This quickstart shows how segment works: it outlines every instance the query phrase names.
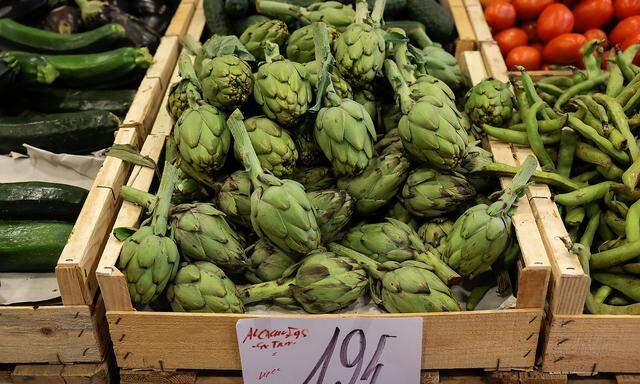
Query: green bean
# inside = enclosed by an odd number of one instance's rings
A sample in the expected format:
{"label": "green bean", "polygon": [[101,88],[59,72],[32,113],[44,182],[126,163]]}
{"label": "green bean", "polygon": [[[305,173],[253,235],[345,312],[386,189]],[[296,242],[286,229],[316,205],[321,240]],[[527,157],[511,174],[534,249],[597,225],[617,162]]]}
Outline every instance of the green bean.
{"label": "green bean", "polygon": [[629,207],[624,203],[620,201],[615,198],[616,196],[615,192],[611,191],[610,193],[606,195],[603,201],[607,207],[611,210],[615,212],[622,217],[626,217],[628,213]]}
{"label": "green bean", "polygon": [[627,213],[625,221],[626,225],[625,230],[626,239],[630,242],[640,241],[640,201],[636,201],[636,202],[632,204]]}
{"label": "green bean", "polygon": [[564,221],[568,226],[580,226],[584,219],[586,214],[584,208],[580,206],[573,207],[567,208],[567,212],[565,216]]}
{"label": "green bean", "polygon": [[548,94],[557,98],[558,97],[564,92],[561,88],[555,85],[547,83],[543,83],[537,82],[537,87],[540,91],[548,93]]}
{"label": "green bean", "polygon": [[629,67],[629,61],[626,61],[622,53],[618,47],[616,47],[616,51],[615,56],[616,62],[622,73],[624,77],[627,81],[631,81],[635,76],[635,74],[633,70]]}
{"label": "green bean", "polygon": [[598,102],[604,105],[615,127],[620,131],[627,141],[627,146],[632,159],[635,161],[640,157],[640,149],[633,135],[630,130],[626,116],[619,102],[614,98],[601,94],[596,94],[592,97]]}
{"label": "green bean", "polygon": [[[528,146],[529,142],[526,132],[515,131],[507,129],[494,127],[484,124],[482,126],[483,131],[488,135],[504,142]],[[550,135],[541,135],[541,139],[545,145],[557,144],[560,140],[560,133],[555,133]]]}
{"label": "green bean", "polygon": [[522,87],[514,87],[514,91],[518,108],[519,114],[521,121],[524,121],[527,113],[529,109],[529,102],[527,96]]}
{"label": "green bean", "polygon": [[552,95],[542,91],[542,92],[539,93],[541,100],[545,102],[547,106],[548,105],[552,105],[556,102],[557,98]]}
{"label": "green bean", "polygon": [[615,148],[611,142],[598,134],[598,133],[594,128],[587,125],[575,117],[570,115],[568,119],[569,126],[585,137],[593,141],[599,148],[613,157],[617,161],[624,164],[630,163],[628,155],[624,152]]}
{"label": "green bean", "polygon": [[572,73],[571,78],[573,82],[573,86],[574,85],[583,81],[587,80],[587,75],[582,71],[575,67],[571,67]]}
{"label": "green bean", "polygon": [[593,254],[591,258],[591,268],[595,270],[608,268],[617,265],[623,264],[640,256],[640,242],[636,241],[637,242],[629,242],[615,248]]}
{"label": "green bean", "polygon": [[609,139],[614,147],[615,148],[619,150],[626,148],[627,141],[620,131],[614,129],[609,131],[608,139]]}
{"label": "green bean", "polygon": [[540,107],[543,108],[542,115],[545,120],[550,120],[557,117],[555,111],[548,106],[537,93],[533,81],[524,68],[516,65],[516,69],[521,72],[521,76],[523,88],[529,102],[533,104],[540,102],[544,104]]}
{"label": "green bean", "polygon": [[616,166],[615,165],[609,168],[598,165],[596,169],[605,179],[610,180],[617,180],[622,176],[623,172],[623,170]]}
{"label": "green bean", "polygon": [[581,51],[585,67],[587,74],[587,78],[591,79],[597,76],[601,73],[600,65],[598,65],[596,57],[593,54],[598,47],[602,40],[592,39],[582,46]]}
{"label": "green bean", "polygon": [[611,182],[608,181],[584,187],[571,192],[555,195],[554,201],[559,204],[568,207],[585,204],[602,199],[605,194],[609,192],[611,186]]}
{"label": "green bean", "polygon": [[571,241],[577,243],[579,238],[580,230],[579,226],[568,226],[567,230],[569,237]]}
{"label": "green bean", "polygon": [[592,179],[598,175],[598,172],[595,170],[590,170],[592,171],[587,171],[577,175],[571,178],[571,180],[579,184],[586,184]]}
{"label": "green bean", "polygon": [[636,274],[636,275],[640,274],[640,262],[633,262],[635,263],[630,263],[622,265],[622,269],[627,273]]}
{"label": "green bean", "polygon": [[609,74],[605,73],[595,77],[591,79],[586,80],[573,86],[565,91],[557,100],[554,106],[554,110],[560,111],[563,105],[575,96],[579,94],[587,92],[606,81],[607,81]]}
{"label": "green bean", "polygon": [[553,85],[560,88],[568,88],[574,85],[573,79],[571,77],[563,76],[546,76],[541,78],[536,82],[539,84],[548,84]]}
{"label": "green bean", "polygon": [[618,236],[625,236],[625,229],[626,225],[624,219],[619,218],[613,211],[607,210],[604,214],[605,221],[610,229]]}
{"label": "green bean", "polygon": [[596,302],[593,297],[592,293],[588,293],[585,303],[588,311],[593,314],[610,315],[640,315],[640,303],[633,304],[625,306],[614,306]]}
{"label": "green bean", "polygon": [[604,128],[601,121],[596,118],[586,107],[582,102],[583,101],[575,100],[572,102],[577,105],[579,109],[584,113],[583,117],[581,120],[590,127],[594,128],[599,135],[607,138],[607,133]]}
{"label": "green bean", "polygon": [[590,95],[579,95],[575,97],[579,100],[583,101],[585,105],[588,109],[597,119],[601,121],[603,125],[608,125],[609,119],[606,108],[605,107],[596,102]]}
{"label": "green bean", "polygon": [[605,285],[602,285],[596,292],[594,296],[594,300],[599,303],[604,303],[604,302],[609,295],[613,292],[612,288]]}
{"label": "green bean", "polygon": [[578,142],[576,145],[576,157],[581,160],[588,163],[599,165],[606,167],[610,167],[613,163],[610,156],[597,148],[583,142]]}
{"label": "green bean", "polygon": [[524,121],[527,127],[527,136],[529,143],[529,145],[541,164],[543,168],[554,170],[555,166],[549,154],[546,150],[538,129],[537,120],[536,118],[537,114],[545,104],[541,101],[536,101],[528,112]]}
{"label": "green bean", "polygon": [[580,239],[580,243],[586,247],[590,249],[592,245],[596,232],[599,226],[600,218],[600,208],[596,205],[598,210],[596,214],[590,215],[585,230],[582,235]]}
{"label": "green bean", "polygon": [[577,135],[574,130],[568,127],[562,128],[560,139],[560,145],[558,153],[558,164],[557,171],[561,176],[570,177],[572,166],[577,144]]}
{"label": "green bean", "polygon": [[614,296],[609,298],[607,304],[615,306],[626,306],[632,304],[632,302],[628,299],[624,297],[620,296]]}
{"label": "green bean", "polygon": [[632,112],[640,103],[640,92],[639,92],[635,94],[634,94],[624,106],[624,112],[627,113]]}
{"label": "green bean", "polygon": [[[621,56],[623,61],[634,74],[638,74],[639,68],[633,64],[633,62],[637,54],[640,49],[640,44],[634,44],[625,49]],[[633,79],[634,78],[628,79],[629,81]]]}
{"label": "green bean", "polygon": [[640,200],[640,189],[630,189],[625,185],[621,183],[612,183],[612,189],[620,198],[628,201],[633,202]]}
{"label": "green bean", "polygon": [[635,128],[636,128],[640,126],[640,114],[638,114],[634,116],[630,118],[629,118],[628,122],[630,127]]}
{"label": "green bean", "polygon": [[[531,179],[535,182],[542,183],[567,191],[574,191],[584,186],[584,183],[579,183],[555,173],[535,170]],[[512,177],[519,171],[519,167],[509,165],[501,163],[489,162],[491,163],[484,163],[474,168],[471,172],[476,173],[487,173],[495,175],[499,177],[504,176]]]}
{"label": "green bean", "polygon": [[640,89],[640,76],[636,76],[633,80],[626,85],[623,89],[616,97],[616,98],[622,106],[627,103],[631,97],[637,93]]}
{"label": "green bean", "polygon": [[640,160],[633,162],[622,175],[622,180],[625,186],[631,189],[634,189],[638,182],[638,178],[640,177]]}
{"label": "green bean", "polygon": [[607,81],[606,91],[605,93],[609,96],[613,97],[617,97],[620,93],[624,87],[624,77],[620,69],[617,65],[612,65],[610,71],[610,75],[608,83]]}
{"label": "green bean", "polygon": [[[550,120],[539,120],[538,123],[539,131],[542,133],[550,133],[558,131],[562,129],[566,125],[568,114],[563,114],[558,118]],[[521,131],[526,132],[526,127],[524,123],[520,123],[509,126],[508,129],[516,131]]]}
{"label": "green bean", "polygon": [[600,246],[598,250],[600,251],[607,250],[602,245],[611,245],[608,242],[615,239],[615,236],[611,229],[608,226],[604,218],[604,213],[601,213],[600,218],[598,229],[598,234],[600,239],[604,241]]}
{"label": "green bean", "polygon": [[634,277],[609,273],[600,272],[592,274],[592,278],[600,283],[611,287],[636,301],[640,301],[640,279]]}

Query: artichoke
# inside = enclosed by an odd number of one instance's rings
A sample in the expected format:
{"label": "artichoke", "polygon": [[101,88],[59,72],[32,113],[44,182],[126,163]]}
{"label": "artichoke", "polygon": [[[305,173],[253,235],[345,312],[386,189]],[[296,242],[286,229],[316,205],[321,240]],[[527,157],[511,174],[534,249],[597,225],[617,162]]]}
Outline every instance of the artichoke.
{"label": "artichoke", "polygon": [[490,205],[479,204],[465,211],[455,222],[444,245],[439,248],[443,258],[449,265],[461,275],[465,277],[485,271],[495,262],[510,244],[512,235],[511,220],[508,212],[516,200],[523,192],[529,179],[535,170],[536,160],[530,155],[523,164],[520,170],[505,189],[499,200]]}
{"label": "artichoke", "polygon": [[256,3],[256,12],[274,17],[293,17],[305,24],[309,24],[322,21],[335,28],[337,31],[342,32],[354,21],[355,13],[351,5],[341,3],[337,1],[320,1],[310,5],[305,8],[283,2],[258,0]]}
{"label": "artichoke", "polygon": [[260,60],[264,60],[266,56],[262,45],[264,41],[280,45],[284,45],[289,37],[289,32],[286,24],[279,20],[267,20],[250,25],[241,35],[239,40],[253,56]]}
{"label": "artichoke", "polygon": [[242,303],[238,297],[235,285],[225,274],[222,270],[212,263],[204,261],[199,261],[183,265],[178,271],[172,283],[168,288],[166,295],[173,311],[178,312],[230,313],[243,313],[244,309]]}
{"label": "artichoke", "polygon": [[340,178],[337,184],[339,189],[347,191],[356,200],[356,211],[360,214],[371,214],[382,208],[398,193],[408,174],[410,166],[409,162],[402,153],[389,153],[375,158],[370,162],[368,166],[361,175],[349,178]]}
{"label": "artichoke", "polygon": [[326,167],[315,167],[313,168],[299,167],[294,169],[292,176],[292,179],[302,184],[306,191],[309,192],[322,190],[330,188],[334,186],[336,181],[332,174],[330,169]]}
{"label": "artichoke", "polygon": [[354,211],[354,203],[352,198],[347,192],[334,189],[327,189],[327,190],[307,192],[310,201],[316,212],[316,220],[318,224],[323,242],[329,242],[338,240],[341,235],[343,229],[349,222]]}
{"label": "artichoke", "polygon": [[374,147],[376,153],[381,156],[393,153],[397,153],[404,154],[405,152],[398,130],[399,129],[392,129],[386,133],[383,137],[378,140]]}
{"label": "artichoke", "polygon": [[381,107],[381,122],[384,128],[385,132],[390,132],[397,129],[401,118],[403,116],[402,112],[399,107],[395,104],[387,103],[383,103]]}
{"label": "artichoke", "polygon": [[320,232],[315,217],[315,212],[301,184],[292,180],[278,178],[262,170],[256,154],[252,146],[251,141],[242,121],[242,113],[237,109],[229,119],[232,133],[241,150],[243,163],[249,174],[253,188],[251,199],[251,220],[252,226],[258,237],[269,241],[285,252],[292,254],[305,254],[317,248],[320,244]]}
{"label": "artichoke", "polygon": [[[337,95],[341,98],[353,99],[354,95],[351,85],[345,80],[341,76],[334,68],[331,72],[331,79],[334,90]],[[318,86],[318,80],[319,78],[318,73],[319,69],[316,61],[311,61],[304,64],[309,74],[310,83],[315,90]],[[326,95],[323,103],[328,104],[329,102]]]}
{"label": "artichoke", "polygon": [[268,300],[280,301],[292,299],[306,311],[310,313],[326,313],[333,312],[348,306],[357,300],[365,291],[368,284],[368,277],[366,272],[355,262],[348,257],[340,256],[321,249],[312,252],[302,261],[294,277],[285,281],[279,280],[253,285],[240,291],[240,296],[245,305]]}
{"label": "artichoke", "polygon": [[[258,116],[249,118],[244,122],[252,145],[257,154],[261,167],[278,177],[288,176],[292,174],[298,157],[298,153],[294,142],[289,133],[283,129],[276,123],[264,116]],[[237,141],[234,146],[235,155],[238,159],[241,157],[240,148]]]}
{"label": "artichoke", "polygon": [[267,51],[267,62],[261,66],[255,76],[254,93],[255,100],[262,108],[266,116],[285,125],[291,125],[297,122],[307,111],[312,100],[312,92],[308,73],[304,65],[286,59],[279,54],[277,45],[267,42],[265,46]]}
{"label": "artichoke", "polygon": [[[288,59],[300,63],[315,62],[315,47],[313,39],[314,33],[313,25],[306,25],[294,31],[291,35],[287,43],[286,54]],[[333,26],[328,26],[329,39],[330,44],[340,35]]]}
{"label": "artichoke", "polygon": [[179,66],[179,73],[181,80],[175,83],[171,84],[167,100],[167,111],[174,121],[178,120],[184,111],[188,109],[191,104],[189,100],[197,101],[202,99],[201,92],[202,86],[194,70],[189,57],[185,54],[181,54],[178,64]]}
{"label": "artichoke", "polygon": [[377,103],[375,95],[371,90],[365,89],[360,89],[355,91],[353,95],[353,100],[357,102],[363,106],[370,116],[375,126],[378,120],[378,110]]}
{"label": "artichoke", "polygon": [[313,166],[319,164],[323,159],[323,154],[314,137],[314,132],[315,116],[308,116],[295,133],[294,138],[298,151],[300,163],[306,166]]}
{"label": "artichoke", "polygon": [[464,206],[464,204],[468,202],[475,197],[476,192],[472,185],[461,175],[453,174],[444,174],[432,169],[423,167],[417,169],[410,173],[402,190],[401,200],[407,209],[413,214],[419,217],[430,218],[442,216],[457,210]]}
{"label": "artichoke", "polygon": [[513,97],[507,85],[499,80],[490,78],[482,81],[470,89],[466,94],[464,100],[464,109],[473,124],[478,125],[487,124],[495,126],[504,126],[511,120],[514,104]]}
{"label": "artichoke", "polygon": [[415,230],[418,228],[418,224],[415,218],[406,208],[400,201],[395,201],[389,208],[383,217],[395,219],[406,224],[411,228]]}
{"label": "artichoke", "polygon": [[217,196],[217,205],[221,211],[225,213],[234,223],[247,227],[251,227],[251,181],[248,172],[244,171],[236,171],[230,175],[225,179]]}
{"label": "artichoke", "polygon": [[214,208],[212,204],[199,203],[201,204],[182,204],[173,208],[171,216],[171,225],[174,237],[182,256],[192,261],[207,261],[212,262],[229,274],[241,273],[246,264],[243,241],[242,237],[233,230],[226,221],[224,213]]}
{"label": "artichoke", "polygon": [[251,254],[249,257],[247,271],[244,273],[247,280],[254,284],[269,281],[275,280],[281,277],[285,271],[297,262],[297,258],[280,250],[267,241],[260,239],[251,248]]}
{"label": "artichoke", "polygon": [[430,95],[438,99],[445,101],[449,101],[451,106],[457,110],[455,94],[447,84],[433,76],[425,74],[417,75],[416,82],[409,87],[413,95],[422,96]]}
{"label": "artichoke", "polygon": [[[334,43],[336,66],[343,76],[352,86],[362,88],[370,85],[382,69],[385,58],[385,43],[384,32],[379,28],[383,10],[378,11],[375,7],[371,18],[367,19],[367,2],[357,2],[357,9],[354,23],[350,24]],[[377,0],[376,7],[385,1]]]}
{"label": "artichoke", "polygon": [[388,311],[394,313],[411,313],[460,311],[460,306],[449,289],[432,271],[431,267],[423,263],[411,260],[400,263],[394,262],[379,263],[358,252],[332,242],[330,249],[337,254],[355,259],[377,282],[372,288],[371,294],[375,301],[383,306]]}
{"label": "artichoke", "polygon": [[466,156],[469,137],[464,127],[461,113],[446,100],[429,95],[422,96],[416,101],[412,100],[410,90],[398,72],[396,64],[388,59],[385,63],[388,77],[399,98],[401,110],[403,114],[399,122],[398,128],[402,142],[409,155],[415,159],[440,169],[451,170],[456,169],[462,162]]}
{"label": "artichoke", "polygon": [[150,225],[143,225],[134,233],[123,242],[117,264],[118,269],[123,273],[127,281],[131,299],[134,304],[144,305],[156,299],[164,290],[168,282],[172,280],[176,274],[178,268],[180,256],[176,244],[167,234],[167,223],[171,197],[177,177],[177,170],[171,163],[166,163],[163,172]]}
{"label": "artichoke", "polygon": [[446,219],[435,219],[425,223],[417,229],[417,233],[425,245],[430,245],[436,248],[438,248],[441,244],[445,242],[448,235],[451,231],[453,227],[453,221]]}
{"label": "artichoke", "polygon": [[178,180],[175,186],[171,200],[172,204],[178,204],[190,202],[203,201],[208,199],[209,195],[207,191],[200,183],[184,173],[180,168],[178,171]]}
{"label": "artichoke", "polygon": [[414,28],[409,32],[410,37],[415,40],[418,45],[422,50],[420,55],[422,56],[420,66],[422,71],[443,81],[453,90],[458,90],[464,88],[467,82],[454,56],[449,53],[438,44],[433,42],[423,30],[418,28]]}

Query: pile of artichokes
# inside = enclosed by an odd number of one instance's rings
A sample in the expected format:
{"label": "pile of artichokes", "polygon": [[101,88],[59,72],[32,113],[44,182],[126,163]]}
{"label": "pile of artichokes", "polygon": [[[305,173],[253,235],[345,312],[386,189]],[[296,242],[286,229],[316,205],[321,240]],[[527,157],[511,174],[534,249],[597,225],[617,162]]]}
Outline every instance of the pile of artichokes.
{"label": "pile of artichokes", "polygon": [[[467,97],[468,112],[458,104],[467,85],[454,58],[415,23],[407,30],[386,27],[382,19],[386,1],[377,0],[370,14],[365,0],[351,5],[326,1],[303,8],[278,2],[257,0],[257,10],[273,18],[259,18],[238,36],[213,36],[201,44],[188,37],[183,42],[192,57],[183,52],[179,60],[181,80],[172,86],[166,108],[174,120],[172,135],[168,138],[165,171],[156,196],[124,186],[121,197],[144,207],[151,220],[125,239],[118,265],[129,283],[132,301],[138,308],[170,306],[174,311],[238,313],[257,303],[296,307],[315,314],[347,309],[359,300],[370,300],[388,312],[462,311],[450,287],[461,283],[478,298],[512,267],[518,248],[511,226],[510,209],[522,193],[536,165],[532,158],[519,169],[491,162],[491,154],[478,147],[479,129],[473,130],[471,122],[509,121],[512,99],[499,93],[489,100],[506,106],[493,109],[476,96]],[[495,174],[515,176],[511,185],[495,198]],[[472,309],[477,300],[471,299],[465,308]]]}

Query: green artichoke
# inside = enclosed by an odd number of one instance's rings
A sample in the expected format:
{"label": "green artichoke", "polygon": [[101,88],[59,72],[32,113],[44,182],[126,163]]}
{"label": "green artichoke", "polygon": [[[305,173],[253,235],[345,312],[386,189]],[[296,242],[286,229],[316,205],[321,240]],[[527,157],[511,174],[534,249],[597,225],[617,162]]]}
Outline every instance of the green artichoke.
{"label": "green artichoke", "polygon": [[398,106],[394,103],[383,103],[381,106],[381,122],[384,128],[384,132],[390,132],[397,129],[401,118],[403,116],[402,112]]}
{"label": "green artichoke", "polygon": [[510,244],[512,235],[511,221],[509,210],[518,197],[523,193],[529,179],[535,170],[536,162],[534,158],[530,156],[525,161],[520,170],[504,190],[500,199],[490,205],[480,204],[468,209],[456,220],[443,246],[439,248],[443,258],[449,265],[461,275],[465,277],[485,271],[495,262]]}
{"label": "green artichoke", "polygon": [[[334,68],[331,72],[331,79],[334,90],[337,95],[341,98],[354,99],[353,91],[351,85],[345,80],[341,76]],[[318,86],[318,80],[319,78],[318,73],[319,69],[316,61],[311,61],[304,64],[309,74],[310,83],[315,90]],[[329,102],[326,95],[323,103],[328,104]]]}
{"label": "green artichoke", "polygon": [[168,288],[166,295],[173,311],[178,312],[228,313],[244,313],[243,305],[237,295],[235,284],[227,277],[223,271],[211,262],[199,261],[183,265],[178,271],[172,283]]}
{"label": "green artichoke", "polygon": [[405,148],[411,157],[419,161],[441,169],[454,170],[460,165],[466,156],[469,137],[464,127],[462,114],[446,100],[429,95],[423,96],[416,101],[412,100],[410,90],[398,72],[396,64],[390,60],[386,60],[387,75],[399,98],[401,110],[403,115],[399,122],[398,129]]}
{"label": "green artichoke", "polygon": [[226,221],[224,213],[218,210],[211,204],[200,203],[198,204],[182,204],[173,208],[171,218],[171,225],[174,237],[182,256],[193,261],[207,261],[212,262],[229,274],[241,273],[247,264],[244,255],[244,239],[232,229]]}
{"label": "green artichoke", "polygon": [[239,225],[246,227],[251,227],[251,181],[248,172],[244,171],[236,171],[230,175],[225,179],[217,196],[217,207],[229,217],[230,220]]}
{"label": "green artichoke", "polygon": [[[245,126],[254,149],[256,152],[262,168],[269,171],[278,177],[288,176],[292,174],[298,158],[298,154],[295,143],[288,132],[282,128],[276,123],[264,116],[249,117],[245,122]],[[234,151],[237,159],[241,159],[240,148],[237,141],[234,146]]]}
{"label": "green artichoke", "polygon": [[422,50],[421,53],[422,59],[420,65],[422,71],[443,81],[453,90],[458,90],[464,88],[467,82],[454,56],[449,53],[438,44],[432,42],[423,29],[415,28],[410,31],[410,37],[415,40]]}
{"label": "green artichoke", "polygon": [[286,24],[279,20],[267,20],[250,25],[242,34],[239,39],[241,43],[245,46],[250,53],[259,60],[265,60],[265,52],[263,46],[262,47],[263,42],[270,42],[279,45],[284,45],[289,37],[289,32]]}
{"label": "green artichoke", "polygon": [[292,176],[292,179],[302,184],[306,192],[318,191],[330,188],[334,186],[336,181],[332,174],[330,169],[326,167],[315,167],[311,168],[305,167],[299,167],[294,169]]}
{"label": "green artichoke", "polygon": [[473,86],[466,94],[464,100],[464,109],[473,124],[478,125],[487,124],[500,127],[506,125],[511,119],[514,106],[513,95],[506,84],[496,79],[488,78]]}
{"label": "green artichoke", "polygon": [[390,153],[374,158],[370,163],[363,173],[355,177],[338,179],[338,188],[347,191],[356,200],[356,211],[360,214],[367,215],[375,212],[382,208],[398,193],[408,174],[410,166],[409,162],[405,156],[401,153]]}
{"label": "green artichoke", "polygon": [[378,120],[378,108],[376,99],[375,95],[371,90],[365,89],[360,89],[355,91],[353,96],[353,100],[357,102],[363,106],[370,116],[375,126]]}
{"label": "green artichoke", "polygon": [[272,300],[277,302],[283,300],[292,299],[306,311],[310,313],[327,313],[337,311],[350,305],[363,295],[368,284],[368,277],[366,272],[355,262],[348,257],[340,256],[321,249],[312,252],[302,261],[294,277],[285,281],[279,280],[253,285],[240,291],[240,296],[245,305],[258,302]]}
{"label": "green artichoke", "polygon": [[375,152],[380,156],[395,153],[406,154],[397,128],[389,131],[381,138],[377,142],[374,147]]}
{"label": "green artichoke", "polygon": [[178,180],[175,186],[171,202],[174,204],[178,204],[190,202],[204,201],[208,199],[209,195],[206,189],[198,182],[184,173],[184,172],[178,169]]}
{"label": "green artichoke", "polygon": [[314,132],[315,116],[307,116],[302,124],[296,131],[294,136],[299,156],[299,160],[302,165],[309,166],[317,165],[323,160],[324,156],[314,137]]}
{"label": "green artichoke", "polygon": [[434,219],[427,222],[418,228],[417,233],[426,246],[427,244],[437,248],[441,245],[441,243],[445,242],[448,235],[451,231],[453,227],[453,221],[446,219]]}
{"label": "green artichoke", "polygon": [[265,46],[267,51],[267,62],[261,66],[255,76],[254,93],[254,98],[268,117],[284,125],[291,125],[297,122],[307,111],[312,100],[312,92],[308,73],[304,65],[286,59],[279,54],[277,45],[267,42]]}
{"label": "green artichoke", "polygon": [[320,232],[315,217],[315,212],[301,184],[292,180],[280,179],[262,170],[256,154],[252,146],[251,141],[242,121],[242,113],[237,109],[229,119],[232,133],[241,150],[243,163],[248,171],[253,187],[251,198],[251,221],[253,229],[260,238],[268,240],[282,250],[291,254],[305,254],[317,248],[320,244]]}
{"label": "green artichoke", "polygon": [[342,233],[342,231],[349,222],[354,211],[354,202],[350,195],[346,192],[335,189],[327,189],[327,190],[307,192],[310,201],[316,212],[316,220],[318,224],[323,242],[329,242],[338,240]]}
{"label": "green artichoke", "polygon": [[431,267],[423,263],[412,260],[405,261],[401,263],[393,262],[379,263],[358,252],[332,242],[330,249],[337,254],[355,259],[368,272],[371,277],[378,281],[372,288],[371,293],[373,299],[388,311],[394,313],[411,313],[460,311],[460,306],[449,289],[432,271]]}
{"label": "green artichoke", "polygon": [[179,69],[180,81],[176,82],[171,85],[167,101],[167,111],[174,121],[178,120],[184,111],[188,109],[191,104],[189,100],[198,101],[202,99],[201,91],[202,87],[191,63],[191,59],[185,54],[181,54],[178,61]]}
{"label": "green artichoke", "polygon": [[392,218],[404,223],[414,230],[418,229],[418,223],[415,218],[406,208],[400,201],[395,201],[389,208],[383,216],[387,218]]}
{"label": "green artichoke", "polygon": [[253,284],[280,279],[285,271],[297,262],[297,258],[280,250],[267,241],[260,239],[251,247],[251,255],[249,256],[247,270],[245,274],[246,279]]}
{"label": "green artichoke", "polygon": [[423,96],[430,95],[438,99],[445,101],[449,101],[452,108],[457,108],[455,94],[447,84],[435,77],[427,74],[423,74],[416,77],[416,82],[409,87],[413,95],[418,95]]}
{"label": "green artichoke", "polygon": [[134,304],[144,305],[156,299],[164,290],[168,282],[172,280],[176,274],[180,259],[178,249],[171,237],[167,236],[167,223],[171,197],[177,177],[177,170],[171,163],[166,163],[163,172],[150,225],[143,225],[134,233],[123,242],[117,264],[118,268],[126,278],[131,299]]}
{"label": "green artichoke", "polygon": [[305,8],[283,2],[260,0],[256,2],[256,12],[274,17],[293,17],[305,24],[310,24],[321,21],[326,23],[341,32],[343,31],[354,21],[355,13],[351,5],[341,3],[337,1],[322,1],[312,4]]}
{"label": "green artichoke", "polygon": [[[306,25],[294,31],[291,35],[287,43],[286,54],[288,59],[300,63],[315,62],[315,47],[313,39],[314,33],[313,25]],[[329,39],[330,44],[339,36],[339,32],[332,26],[328,26]]]}
{"label": "green artichoke", "polygon": [[458,210],[475,197],[476,192],[472,185],[461,175],[453,174],[444,174],[432,169],[423,167],[417,169],[410,173],[402,190],[401,200],[407,209],[413,214],[419,217],[429,218],[438,217]]}

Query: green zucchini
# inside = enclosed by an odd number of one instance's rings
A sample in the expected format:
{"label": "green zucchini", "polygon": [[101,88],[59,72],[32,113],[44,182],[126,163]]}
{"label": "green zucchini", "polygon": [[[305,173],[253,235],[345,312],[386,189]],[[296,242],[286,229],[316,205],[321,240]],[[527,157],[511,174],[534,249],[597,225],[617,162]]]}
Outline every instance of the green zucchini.
{"label": "green zucchini", "polygon": [[115,132],[119,124],[118,118],[110,112],[102,111],[82,111],[80,112],[64,113],[44,115],[33,115],[14,117],[0,117],[0,154],[5,154],[11,151],[25,152],[24,143],[43,149],[57,153],[84,154],[108,147],[113,143]]}
{"label": "green zucchini", "polygon": [[40,220],[45,219],[75,222],[81,210],[88,193],[86,189],[74,186],[56,183],[42,182],[17,182],[13,183],[0,183],[0,216],[4,219],[17,219],[21,220],[30,219]]}
{"label": "green zucchini", "polygon": [[123,116],[127,113],[137,90],[84,90],[68,89],[46,88],[33,88],[20,92],[20,96],[22,103],[32,109],[43,112],[48,113],[73,112],[77,111],[98,110],[109,111],[119,116]]}
{"label": "green zucchini", "polygon": [[207,28],[212,34],[224,35],[228,35],[232,34],[231,26],[229,20],[229,19],[225,13],[225,0],[203,0],[203,6]]}
{"label": "green zucchini", "polygon": [[[386,0],[385,4],[384,15],[385,18],[393,17],[398,15],[402,13],[405,9],[408,0]],[[367,0],[370,11],[374,8],[375,0]]]}
{"label": "green zucchini", "polygon": [[92,52],[97,52],[121,46],[128,41],[124,27],[118,24],[107,24],[87,32],[72,34],[65,34],[52,32],[27,26],[10,19],[0,19],[0,40],[15,46],[19,49],[25,49],[42,53],[47,52],[53,53]]}
{"label": "green zucchini", "polygon": [[246,15],[248,11],[249,7],[249,0],[225,0],[225,13],[229,16],[238,17],[242,17]]}
{"label": "green zucchini", "polygon": [[73,228],[73,224],[54,221],[0,221],[0,272],[50,272],[54,271],[59,257]]}
{"label": "green zucchini", "polygon": [[408,18],[421,22],[425,25],[427,34],[434,40],[443,43],[453,41],[455,34],[455,23],[451,14],[436,0],[407,0],[406,8],[405,12]]}
{"label": "green zucchini", "polygon": [[25,84],[51,84],[58,78],[59,74],[57,70],[43,55],[33,54],[28,54],[28,56],[21,55],[21,52],[6,52],[0,52],[0,59],[5,61],[9,60],[13,60],[17,63],[18,73],[17,82]]}

